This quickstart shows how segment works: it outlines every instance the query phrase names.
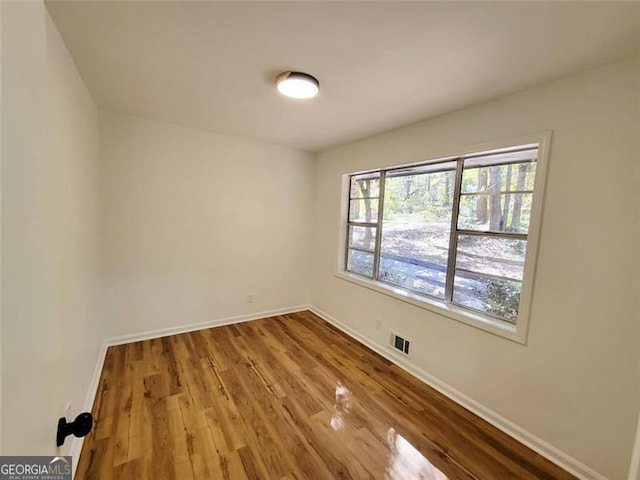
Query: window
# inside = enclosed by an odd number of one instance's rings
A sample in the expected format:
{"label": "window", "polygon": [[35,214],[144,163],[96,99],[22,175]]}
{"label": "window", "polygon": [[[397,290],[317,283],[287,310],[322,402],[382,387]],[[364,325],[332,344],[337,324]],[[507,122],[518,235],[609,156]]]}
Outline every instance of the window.
{"label": "window", "polygon": [[344,269],[349,276],[363,277],[368,287],[372,284],[440,309],[454,316],[495,326],[503,330],[515,332],[520,323],[525,323],[531,289],[535,253],[534,216],[541,207],[541,202],[534,203],[542,193],[540,166],[541,141],[507,148],[489,150],[407,166],[348,175],[348,206]]}

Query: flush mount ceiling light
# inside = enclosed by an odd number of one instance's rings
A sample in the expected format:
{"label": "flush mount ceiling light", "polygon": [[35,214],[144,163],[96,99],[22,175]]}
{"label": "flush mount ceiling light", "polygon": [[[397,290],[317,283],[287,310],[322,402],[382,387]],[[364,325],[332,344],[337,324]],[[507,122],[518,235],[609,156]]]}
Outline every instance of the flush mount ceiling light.
{"label": "flush mount ceiling light", "polygon": [[316,96],[319,90],[319,83],[317,79],[310,75],[302,72],[297,72],[287,71],[279,74],[276,78],[276,86],[279,92],[286,96],[299,99],[308,99]]}

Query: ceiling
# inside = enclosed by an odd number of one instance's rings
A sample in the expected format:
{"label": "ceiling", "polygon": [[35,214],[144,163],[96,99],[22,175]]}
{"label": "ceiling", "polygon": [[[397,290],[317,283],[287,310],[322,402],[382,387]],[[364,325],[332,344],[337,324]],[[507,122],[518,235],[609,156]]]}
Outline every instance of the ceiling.
{"label": "ceiling", "polygon": [[[640,2],[278,2],[194,2],[180,1],[104,2],[53,1],[46,4],[99,108],[312,151],[317,151],[522,89],[543,82],[640,53]],[[305,101],[284,98],[274,89],[274,77],[282,70],[301,70],[316,76],[322,84],[319,97]]]}

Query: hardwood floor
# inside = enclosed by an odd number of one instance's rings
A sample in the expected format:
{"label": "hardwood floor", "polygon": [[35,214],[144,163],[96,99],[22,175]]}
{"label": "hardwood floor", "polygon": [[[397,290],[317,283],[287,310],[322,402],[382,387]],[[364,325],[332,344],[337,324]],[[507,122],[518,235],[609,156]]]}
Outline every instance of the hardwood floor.
{"label": "hardwood floor", "polygon": [[76,478],[80,480],[173,479],[402,479],[562,479],[575,478],[309,312],[303,312],[113,347],[109,347],[94,408],[95,428],[85,440]]}

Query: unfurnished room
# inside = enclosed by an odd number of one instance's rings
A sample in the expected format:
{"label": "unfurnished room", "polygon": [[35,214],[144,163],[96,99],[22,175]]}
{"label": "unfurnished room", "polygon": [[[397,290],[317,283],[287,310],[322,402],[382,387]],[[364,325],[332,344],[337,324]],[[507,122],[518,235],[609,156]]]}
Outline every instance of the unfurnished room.
{"label": "unfurnished room", "polygon": [[306,479],[455,480],[640,480],[640,2],[346,1],[129,1],[1,0],[0,357],[0,480],[302,480]]}

